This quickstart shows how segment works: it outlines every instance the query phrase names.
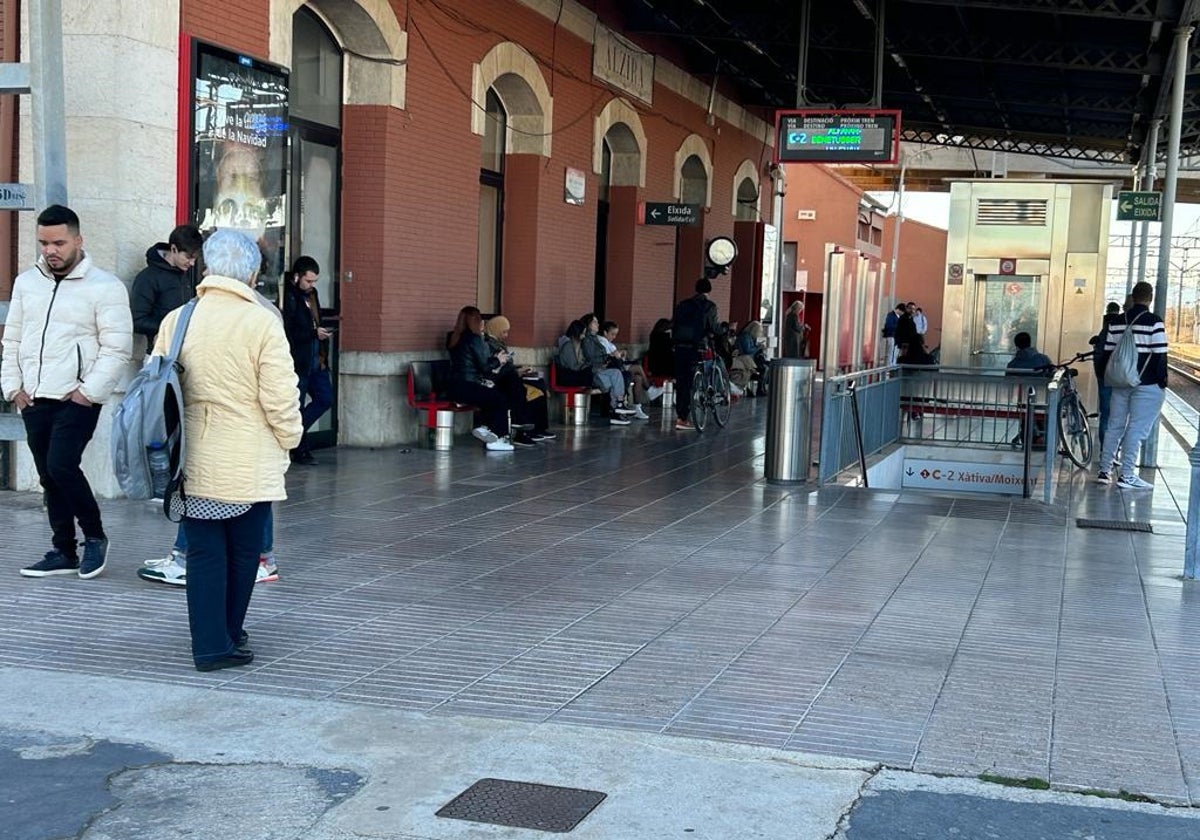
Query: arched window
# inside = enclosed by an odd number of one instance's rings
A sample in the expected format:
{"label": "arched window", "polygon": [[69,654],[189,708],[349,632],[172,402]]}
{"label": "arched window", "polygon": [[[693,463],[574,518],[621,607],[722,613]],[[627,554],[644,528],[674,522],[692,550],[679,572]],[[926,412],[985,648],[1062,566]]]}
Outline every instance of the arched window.
{"label": "arched window", "polygon": [[504,166],[507,149],[507,137],[508,115],[495,89],[489,88],[486,95],[485,108],[485,128],[482,139],[479,209],[477,281],[477,306],[485,313],[499,312],[501,298],[504,188]]}
{"label": "arched window", "polygon": [[743,178],[738,186],[736,196],[736,209],[735,220],[757,221],[759,217],[759,193],[754,181],[749,178]]}

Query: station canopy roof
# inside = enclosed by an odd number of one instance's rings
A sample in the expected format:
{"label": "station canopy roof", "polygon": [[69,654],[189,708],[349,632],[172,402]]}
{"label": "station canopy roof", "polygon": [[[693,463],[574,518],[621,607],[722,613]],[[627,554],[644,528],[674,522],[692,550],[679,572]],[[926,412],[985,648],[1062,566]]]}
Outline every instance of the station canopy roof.
{"label": "station canopy roof", "polygon": [[[1162,117],[1157,157],[1165,157],[1175,31],[1200,19],[1200,0],[615,0],[624,30],[638,42],[670,46],[666,53],[700,79],[713,79],[743,105],[766,109],[805,107],[876,107],[901,110],[904,141],[1128,164],[1139,161],[1153,118]],[[1189,42],[1181,144],[1182,156],[1200,155],[1200,33]],[[877,104],[872,102],[875,90],[877,21],[883,20],[882,94]],[[804,104],[796,103],[801,43],[806,49]]]}

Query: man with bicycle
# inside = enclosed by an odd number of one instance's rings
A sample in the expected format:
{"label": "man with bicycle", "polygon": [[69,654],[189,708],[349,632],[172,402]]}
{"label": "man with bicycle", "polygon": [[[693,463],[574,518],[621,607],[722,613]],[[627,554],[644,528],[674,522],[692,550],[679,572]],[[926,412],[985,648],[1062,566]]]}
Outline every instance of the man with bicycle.
{"label": "man with bicycle", "polygon": [[712,289],[711,281],[706,277],[701,277],[695,284],[696,295],[675,305],[672,334],[674,341],[674,363],[677,419],[675,425],[676,430],[688,431],[696,428],[690,419],[692,381],[694,368],[699,361],[702,351],[709,346],[709,339],[717,333],[719,322],[717,306],[708,296]]}

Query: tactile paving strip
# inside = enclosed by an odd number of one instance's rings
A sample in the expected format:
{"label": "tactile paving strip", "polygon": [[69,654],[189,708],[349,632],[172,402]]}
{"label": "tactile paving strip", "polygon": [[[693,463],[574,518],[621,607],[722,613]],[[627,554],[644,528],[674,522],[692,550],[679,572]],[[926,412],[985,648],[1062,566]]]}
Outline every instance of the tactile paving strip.
{"label": "tactile paving strip", "polygon": [[1146,522],[1119,520],[1091,519],[1077,518],[1076,523],[1078,528],[1091,528],[1124,531],[1154,533],[1151,524]]}
{"label": "tactile paving strip", "polygon": [[486,778],[480,780],[437,811],[436,816],[512,827],[562,833],[569,832],[606,798],[606,793],[525,782]]}

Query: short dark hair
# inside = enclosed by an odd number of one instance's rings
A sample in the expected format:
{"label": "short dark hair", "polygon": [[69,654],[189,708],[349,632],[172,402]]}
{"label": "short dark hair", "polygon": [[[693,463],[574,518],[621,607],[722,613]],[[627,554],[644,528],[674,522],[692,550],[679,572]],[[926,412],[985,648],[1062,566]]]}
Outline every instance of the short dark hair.
{"label": "short dark hair", "polygon": [[1153,300],[1154,288],[1149,282],[1144,281],[1140,281],[1133,286],[1129,296],[1133,302],[1137,304],[1148,304]]}
{"label": "short dark hair", "polygon": [[320,268],[318,263],[314,258],[305,255],[297,258],[293,264],[292,271],[294,278],[298,278],[309,272],[320,275]]}
{"label": "short dark hair", "polygon": [[697,294],[706,294],[712,292],[712,285],[710,280],[705,277],[701,277],[696,281],[695,290]]}
{"label": "short dark hair", "polygon": [[37,225],[48,227],[62,225],[66,225],[73,235],[78,235],[80,228],[80,222],[76,213],[66,206],[54,204],[45,208],[37,217]]}
{"label": "short dark hair", "polygon": [[895,306],[893,311],[902,311],[906,310],[906,305],[903,303],[899,303]]}
{"label": "short dark hair", "polygon": [[1114,315],[1119,313],[1121,308],[1119,304],[1114,301],[1110,301],[1106,307],[1106,315]]}
{"label": "short dark hair", "polygon": [[619,329],[618,323],[612,320],[605,320],[601,326],[601,332],[607,332],[612,329]]}
{"label": "short dark hair", "polygon": [[179,251],[191,255],[199,254],[203,246],[203,236],[196,226],[188,224],[183,224],[174,228],[168,237],[168,245],[173,246]]}
{"label": "short dark hair", "polygon": [[1023,331],[1016,334],[1013,339],[1014,345],[1019,349],[1028,349],[1032,344],[1032,340],[1030,334]]}

